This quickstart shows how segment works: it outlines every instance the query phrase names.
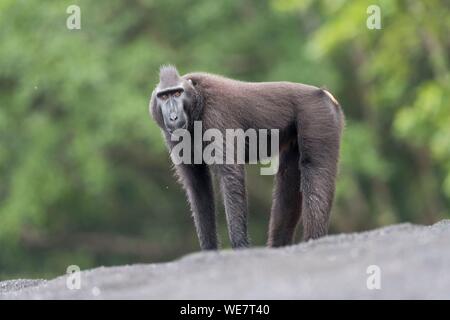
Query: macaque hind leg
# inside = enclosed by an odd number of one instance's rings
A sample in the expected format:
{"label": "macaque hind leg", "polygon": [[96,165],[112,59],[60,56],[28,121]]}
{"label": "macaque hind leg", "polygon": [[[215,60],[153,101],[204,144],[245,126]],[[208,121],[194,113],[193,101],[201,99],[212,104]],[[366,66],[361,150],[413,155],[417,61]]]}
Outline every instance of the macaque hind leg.
{"label": "macaque hind leg", "polygon": [[299,150],[297,145],[292,145],[288,148],[280,152],[279,161],[279,169],[275,179],[275,185],[273,193],[273,200],[269,227],[268,246],[273,247],[278,247],[292,244],[294,238],[295,232],[301,213],[301,206],[302,196],[300,190]]}
{"label": "macaque hind leg", "polygon": [[319,238],[327,234],[331,208],[334,196],[339,154],[340,140],[343,124],[343,116],[339,106],[334,98],[330,98],[330,94],[323,90],[321,90],[316,100],[310,102],[310,108],[308,113],[302,113],[299,118],[298,126],[299,130],[298,136],[300,155],[301,185],[302,197],[302,213],[303,235],[304,240]]}
{"label": "macaque hind leg", "polygon": [[303,197],[302,202],[302,210],[303,236],[304,240],[319,238],[327,234],[330,214],[331,209],[334,196],[338,157],[338,148],[339,142],[334,142],[327,146],[327,143],[319,143],[315,144],[316,150],[312,151],[310,149],[304,153],[301,162],[301,189]]}

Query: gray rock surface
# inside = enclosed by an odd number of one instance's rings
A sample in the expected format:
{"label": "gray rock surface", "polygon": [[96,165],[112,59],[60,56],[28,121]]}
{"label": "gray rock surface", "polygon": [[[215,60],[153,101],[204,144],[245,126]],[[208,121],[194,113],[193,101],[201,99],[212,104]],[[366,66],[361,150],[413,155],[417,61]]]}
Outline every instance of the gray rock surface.
{"label": "gray rock surface", "polygon": [[[420,226],[408,224],[396,225],[362,233],[334,235],[313,241],[279,249],[256,248],[238,251],[222,251],[191,254],[173,262],[112,267],[102,267],[81,272],[81,289],[71,290],[66,287],[67,275],[51,280],[15,280],[0,282],[0,299],[318,299],[450,299],[450,220],[444,220],[432,226]],[[380,269],[381,288],[369,290],[367,286],[367,268],[371,265],[377,265]]]}

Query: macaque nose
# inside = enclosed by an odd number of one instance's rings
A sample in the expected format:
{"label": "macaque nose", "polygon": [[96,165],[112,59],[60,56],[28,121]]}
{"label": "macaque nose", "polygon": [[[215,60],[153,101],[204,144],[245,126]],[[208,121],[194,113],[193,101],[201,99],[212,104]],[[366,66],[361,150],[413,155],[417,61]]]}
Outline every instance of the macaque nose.
{"label": "macaque nose", "polygon": [[169,116],[169,119],[172,121],[176,121],[178,119],[178,115],[177,117],[176,113],[172,112]]}

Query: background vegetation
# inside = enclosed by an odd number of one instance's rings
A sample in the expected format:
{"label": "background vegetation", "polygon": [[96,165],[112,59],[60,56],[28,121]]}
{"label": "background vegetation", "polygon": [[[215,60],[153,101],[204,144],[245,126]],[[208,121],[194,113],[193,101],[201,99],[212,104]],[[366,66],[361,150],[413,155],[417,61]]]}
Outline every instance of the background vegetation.
{"label": "background vegetation", "polygon": [[[346,113],[347,125],[343,146],[340,176],[331,228],[332,233],[358,231],[399,222],[431,223],[450,216],[450,92],[449,88],[450,10],[447,1],[398,1],[274,0],[232,1],[226,0],[40,1],[0,0],[0,278],[27,277],[46,277],[64,273],[68,265],[76,264],[81,267],[167,260],[199,249],[183,193],[173,177],[160,131],[148,116],[148,99],[157,80],[158,67],[164,63],[175,63],[182,73],[201,70],[252,81],[286,80],[326,86],[338,97]],[[249,179],[251,233],[254,245],[265,244],[272,178],[259,176],[257,168],[250,168]],[[367,7],[373,3],[381,6],[382,30],[370,30],[366,28]],[[81,30],[68,30],[66,9],[71,3],[81,6]],[[222,207],[218,205],[223,247],[228,246]]]}

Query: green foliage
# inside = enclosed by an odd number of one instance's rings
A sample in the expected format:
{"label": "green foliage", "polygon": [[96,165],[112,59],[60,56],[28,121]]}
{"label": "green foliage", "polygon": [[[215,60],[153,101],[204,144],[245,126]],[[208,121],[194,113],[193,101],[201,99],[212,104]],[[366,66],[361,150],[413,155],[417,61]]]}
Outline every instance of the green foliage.
{"label": "green foliage", "polygon": [[[202,70],[253,81],[285,80],[327,86],[342,103],[347,120],[341,159],[341,169],[331,227],[333,232],[354,231],[401,221],[429,223],[450,215],[450,95],[448,66],[450,11],[443,1],[377,1],[382,13],[382,30],[366,29],[367,8],[373,1],[302,1],[298,0],[236,1],[221,0],[61,1],[24,1],[2,0],[0,4],[0,254],[0,277],[25,276],[45,276],[63,273],[68,265],[77,264],[84,268],[100,265],[165,260],[197,249],[196,238],[183,193],[173,177],[160,132],[148,115],[148,102],[161,63],[175,63],[182,72]],[[252,167],[248,176],[253,244],[264,245],[270,202],[271,177],[260,177]],[[68,30],[66,7],[75,3],[81,7],[81,30]],[[226,231],[223,215],[219,213],[222,233]],[[226,234],[222,234],[223,244],[227,246]]]}

